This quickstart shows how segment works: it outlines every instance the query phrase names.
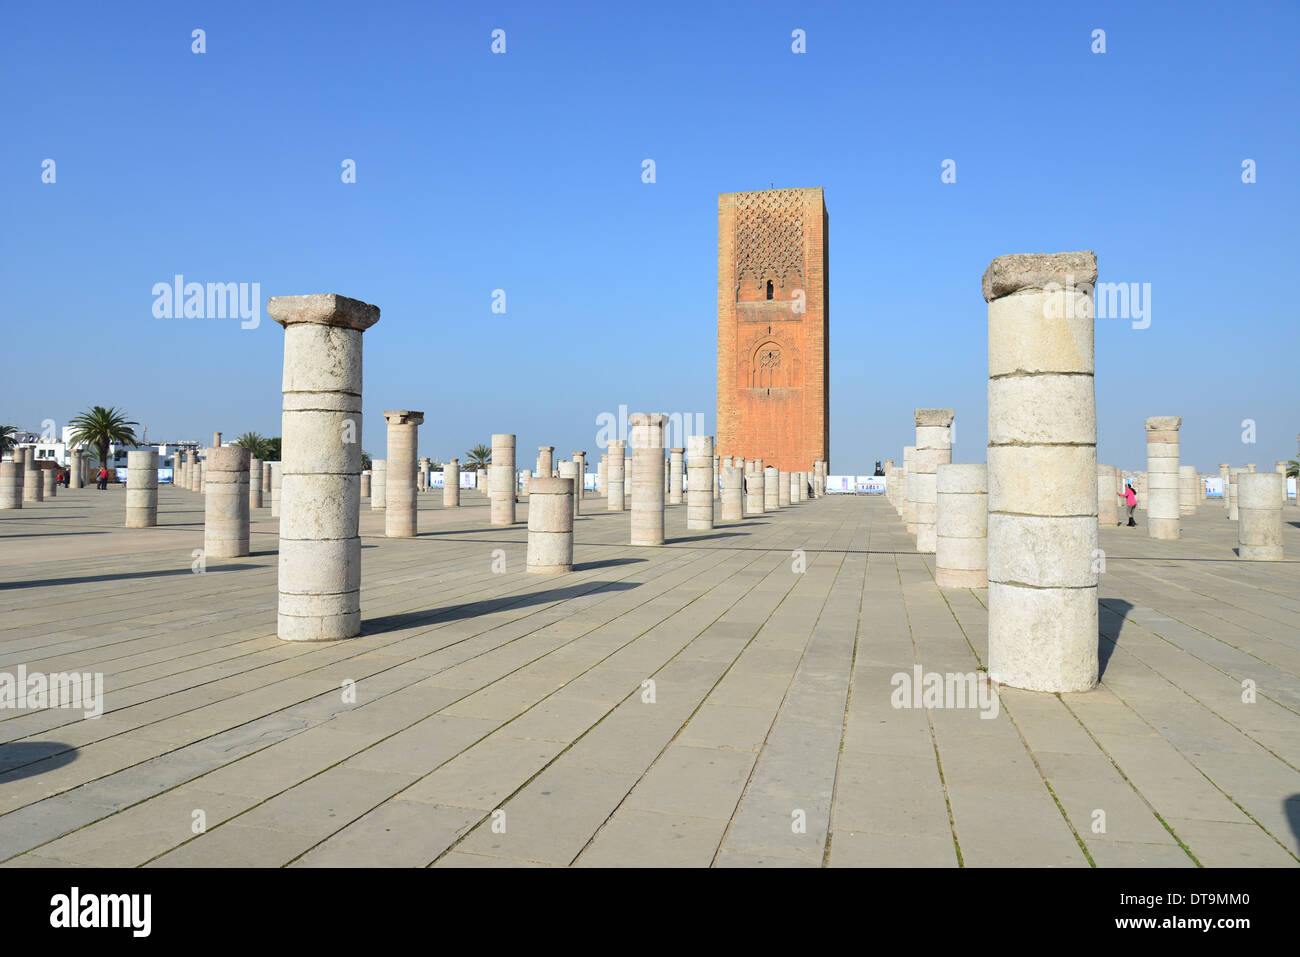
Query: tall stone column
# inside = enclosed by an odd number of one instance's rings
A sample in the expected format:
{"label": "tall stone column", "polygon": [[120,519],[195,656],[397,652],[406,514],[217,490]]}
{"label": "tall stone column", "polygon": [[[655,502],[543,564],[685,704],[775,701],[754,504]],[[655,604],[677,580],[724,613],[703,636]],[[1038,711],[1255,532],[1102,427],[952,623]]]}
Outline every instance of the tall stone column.
{"label": "tall stone column", "polygon": [[[205,476],[206,466],[211,463],[201,461],[196,464],[196,490],[202,494],[206,494],[206,474]],[[205,454],[205,459],[209,458]]]}
{"label": "tall stone column", "polygon": [[[263,474],[263,461],[256,458],[250,458],[249,485],[249,502],[250,510],[262,508],[264,499],[262,482]],[[128,469],[129,467],[129,454],[128,456]]]}
{"label": "tall stone column", "polygon": [[714,502],[711,478],[714,459],[712,437],[691,435],[688,439],[689,457],[689,469],[687,499],[687,530],[711,530],[714,526]]}
{"label": "tall stone column", "polygon": [[779,470],[774,467],[765,466],[761,474],[761,478],[763,490],[763,503],[764,511],[775,511],[780,508],[779,493]]}
{"label": "tall stone column", "polygon": [[387,460],[372,460],[371,510],[385,510],[387,499]]}
{"label": "tall stone column", "polygon": [[1279,561],[1283,559],[1281,494],[1278,487],[1285,478],[1276,472],[1248,473],[1238,475],[1238,556],[1241,560],[1262,561]]}
{"label": "tall stone column", "polygon": [[760,460],[747,462],[744,478],[744,485],[745,515],[765,514],[765,484]]}
{"label": "tall stone column", "polygon": [[71,489],[82,489],[84,485],[83,456],[79,449],[73,449],[70,453],[70,471],[69,480]]}
{"label": "tall stone column", "polygon": [[1219,474],[1222,491],[1222,505],[1226,514],[1229,510],[1229,493],[1228,488],[1230,476],[1230,463],[1219,463]]}
{"label": "tall stone column", "polygon": [[1286,505],[1288,498],[1287,492],[1286,471],[1287,463],[1284,461],[1277,461],[1275,464],[1275,472],[1282,476],[1282,484],[1280,496],[1281,504]]}
{"label": "tall stone column", "polygon": [[48,500],[57,497],[57,469],[42,469],[41,472],[44,498]]}
{"label": "tall stone column", "polygon": [[443,507],[458,507],[460,503],[460,475],[459,462],[457,458],[452,458],[444,467]]}
{"label": "tall stone column", "polygon": [[21,509],[23,502],[23,479],[25,464],[24,459],[20,456],[17,460],[0,462],[0,510]]}
{"label": "tall stone column", "polygon": [[432,466],[432,462],[428,457],[423,457],[418,460],[417,485],[417,491],[424,491],[428,489],[429,485],[429,476]]}
{"label": "tall stone column", "polygon": [[799,474],[799,501],[804,502],[808,500],[809,496],[809,489],[810,473],[802,470]]}
{"label": "tall stone column", "polygon": [[682,504],[683,500],[684,455],[685,449],[678,447],[670,448],[669,499],[669,504]]}
{"label": "tall stone column", "polygon": [[526,569],[528,573],[553,574],[573,571],[573,538],[574,516],[572,478],[554,478],[547,475],[530,480]]}
{"label": "tall stone column", "polygon": [[[561,459],[558,464],[559,479],[570,481],[575,490],[580,480],[577,463],[573,461]],[[573,517],[576,519],[580,513],[580,499],[574,494],[569,497],[573,511]]]}
{"label": "tall stone column", "polygon": [[536,463],[536,471],[538,476],[550,478],[554,467],[553,460],[554,446],[538,446],[539,452]]}
{"label": "tall stone column", "polygon": [[624,500],[626,504],[626,508],[630,510],[632,498],[634,463],[632,456],[626,454],[624,462]]}
{"label": "tall stone column", "polygon": [[1194,466],[1186,466],[1180,465],[1178,475],[1179,486],[1178,490],[1179,498],[1179,510],[1182,515],[1192,514],[1196,512],[1200,500],[1199,487],[1199,480]]}
{"label": "tall stone column", "polygon": [[799,504],[800,484],[802,473],[797,471],[787,473],[788,481],[787,485],[789,493],[790,504]]}
{"label": "tall stone column", "polygon": [[262,470],[262,489],[264,502],[269,502],[271,485],[270,479],[271,477],[271,462],[263,460]]}
{"label": "tall stone column", "polygon": [[792,504],[790,492],[791,488],[790,472],[778,469],[778,484],[777,491],[779,507],[788,507]]}
{"label": "tall stone column", "polygon": [[188,454],[178,450],[174,457],[174,466],[173,483],[175,487],[180,488],[188,489]]}
{"label": "tall stone column", "polygon": [[1238,503],[1238,489],[1239,476],[1243,470],[1236,468],[1230,468],[1229,473],[1229,480],[1227,488],[1228,510],[1228,517],[1230,521],[1238,521],[1239,516]]}
{"label": "tall stone column", "polygon": [[935,525],[936,519],[936,477],[938,466],[951,463],[951,427],[955,412],[950,409],[917,409],[914,413],[916,436],[913,458],[916,474],[914,486],[915,520],[917,539],[917,551],[921,553],[933,553],[937,546]]}
{"label": "tall stone column", "polygon": [[[271,297],[267,313],[285,328],[285,355],[282,465],[283,513],[280,522],[278,636],[286,640],[326,640],[356,637],[361,631],[360,585],[361,547],[359,533],[362,397],[362,334],[380,319],[378,307],[339,295]],[[350,431],[357,441],[340,441]]]}
{"label": "tall stone column", "polygon": [[491,436],[492,456],[489,474],[490,524],[494,526],[508,526],[514,524],[516,516],[516,434],[496,433]]}
{"label": "tall stone column", "polygon": [[1098,506],[1099,511],[1098,520],[1100,525],[1118,525],[1120,520],[1119,515],[1119,501],[1116,491],[1116,467],[1098,464],[1097,471]]}
{"label": "tall stone column", "polygon": [[158,453],[154,451],[127,451],[127,470],[125,527],[134,528],[153,527],[157,524],[158,469]]}
{"label": "tall stone column", "polygon": [[219,431],[213,431],[212,447],[218,448],[222,446],[223,433]]}
{"label": "tall stone column", "polygon": [[596,481],[596,489],[598,496],[607,496],[607,475],[608,457],[607,453],[602,453],[597,466]]}
{"label": "tall stone column", "polygon": [[424,422],[424,412],[408,410],[391,410],[384,412],[387,428],[387,443],[385,507],[385,533],[387,537],[416,537],[418,533],[417,482],[418,426]]}
{"label": "tall stone column", "polygon": [[885,461],[884,470],[886,481],[886,500],[892,505],[894,504],[897,490],[894,480],[894,475],[895,463],[893,459]]}
{"label": "tall stone column", "polygon": [[1145,422],[1147,437],[1148,469],[1147,524],[1149,537],[1164,540],[1175,540],[1179,538],[1180,505],[1179,500],[1179,435],[1181,416],[1150,417]]}
{"label": "tall stone column", "polygon": [[40,470],[36,468],[35,451],[31,446],[16,450],[23,455],[24,468],[23,473],[23,493],[22,497],[24,502],[44,502],[44,491],[43,478]]}
{"label": "tall stone column", "polygon": [[915,447],[904,447],[904,487],[903,518],[908,532],[915,535],[916,531],[915,506]]}
{"label": "tall stone column", "polygon": [[636,413],[629,417],[633,455],[632,494],[630,522],[631,526],[630,544],[635,545],[662,545],[665,541],[664,528],[665,488],[663,482],[663,467],[665,447],[664,432],[668,417],[661,413]]}
{"label": "tall stone column", "polygon": [[372,474],[370,470],[363,470],[360,476],[360,497],[363,499],[369,499],[371,496],[372,482]]}
{"label": "tall stone column", "polygon": [[941,587],[987,588],[987,470],[985,464],[956,464],[944,463],[939,465],[936,474],[936,538],[935,581]]}
{"label": "tall stone column", "polygon": [[[587,451],[573,451],[573,459],[577,467],[577,476],[578,480],[575,490],[575,496],[580,502],[585,496],[586,457]],[[579,515],[581,510],[579,506]]]}
{"label": "tall stone column", "polygon": [[[214,446],[207,450],[204,553],[206,558],[230,558],[247,556],[249,552],[249,450],[239,446]],[[281,563],[283,569],[284,555],[282,542]]]}
{"label": "tall stone column", "polygon": [[607,511],[621,511],[626,509],[627,498],[625,494],[625,458],[626,440],[610,439],[607,446],[608,450],[606,485]]}
{"label": "tall stone column", "polygon": [[272,517],[280,517],[281,480],[282,476],[282,462],[278,461],[270,463],[270,504]]}
{"label": "tall stone column", "polygon": [[723,522],[737,522],[742,520],[743,516],[742,490],[744,474],[743,467],[723,465],[721,480],[721,518]]}
{"label": "tall stone column", "polygon": [[1095,255],[1089,251],[1048,255],[1014,255],[995,258],[983,277],[983,293],[988,306],[988,615],[989,677],[998,682],[1033,691],[1074,692],[1092,689],[1098,680],[1098,615],[1096,558],[1098,534],[1093,288],[1097,276]]}

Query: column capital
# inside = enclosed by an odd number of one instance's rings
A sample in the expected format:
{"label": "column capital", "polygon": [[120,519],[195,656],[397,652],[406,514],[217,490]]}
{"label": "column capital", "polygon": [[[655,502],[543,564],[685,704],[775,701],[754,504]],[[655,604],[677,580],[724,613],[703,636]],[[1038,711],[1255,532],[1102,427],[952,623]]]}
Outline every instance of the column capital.
{"label": "column capital", "polygon": [[1145,427],[1148,432],[1155,431],[1178,431],[1181,426],[1181,416],[1164,416],[1162,417],[1153,417],[1145,419]]}
{"label": "column capital", "polygon": [[422,411],[400,410],[392,410],[382,412],[389,425],[419,425],[424,423],[424,414]]}
{"label": "column capital", "polygon": [[955,415],[954,410],[950,409],[915,409],[914,413],[915,425],[919,427],[946,427],[951,425]]}
{"label": "column capital", "polygon": [[1094,284],[1098,274],[1096,256],[1093,250],[1050,254],[1015,254],[1000,256],[993,259],[982,278],[983,297],[988,302],[1026,290],[1042,290],[1051,283],[1060,286]]}
{"label": "column capital", "polygon": [[294,324],[309,323],[340,327],[364,331],[379,321],[381,309],[377,306],[336,294],[310,294],[290,296],[269,297],[267,307],[268,316],[284,327]]}

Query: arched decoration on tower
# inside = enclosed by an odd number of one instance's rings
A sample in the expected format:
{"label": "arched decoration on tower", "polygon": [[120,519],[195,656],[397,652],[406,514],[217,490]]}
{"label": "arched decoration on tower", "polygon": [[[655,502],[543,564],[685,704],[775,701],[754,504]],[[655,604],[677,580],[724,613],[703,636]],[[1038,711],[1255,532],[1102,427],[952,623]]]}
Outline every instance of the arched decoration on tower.
{"label": "arched decoration on tower", "polygon": [[753,353],[751,364],[751,378],[750,387],[755,388],[782,388],[787,386],[789,373],[788,364],[783,364],[783,349],[780,343],[769,339],[760,343]]}

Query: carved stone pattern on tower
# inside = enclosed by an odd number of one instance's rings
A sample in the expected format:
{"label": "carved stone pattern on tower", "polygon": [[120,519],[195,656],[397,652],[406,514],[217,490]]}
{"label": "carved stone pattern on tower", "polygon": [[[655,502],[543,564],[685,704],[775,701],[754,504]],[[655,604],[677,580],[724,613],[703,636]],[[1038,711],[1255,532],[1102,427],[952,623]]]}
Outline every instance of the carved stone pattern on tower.
{"label": "carved stone pattern on tower", "polygon": [[804,273],[804,242],[800,192],[793,190],[779,190],[737,194],[734,236],[737,282],[743,279],[765,280],[774,279],[784,288],[792,277],[802,284]]}

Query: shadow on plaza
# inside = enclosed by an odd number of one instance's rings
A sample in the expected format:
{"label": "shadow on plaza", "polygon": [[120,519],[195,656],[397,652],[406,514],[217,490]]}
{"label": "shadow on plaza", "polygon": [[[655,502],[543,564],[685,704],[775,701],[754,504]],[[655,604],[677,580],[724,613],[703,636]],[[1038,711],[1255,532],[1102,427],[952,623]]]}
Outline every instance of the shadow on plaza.
{"label": "shadow on plaza", "polygon": [[1103,598],[1099,607],[1099,633],[1098,648],[1099,680],[1104,674],[1108,663],[1118,642],[1124,624],[1135,605],[1122,599],[1112,598]]}
{"label": "shadow on plaza", "polygon": [[0,539],[11,539],[25,537],[42,537],[92,535],[99,535],[108,534],[108,532],[102,531],[71,531],[57,532],[41,531],[41,532],[6,534],[0,535]]}
{"label": "shadow on plaza", "polygon": [[601,568],[625,565],[637,563],[644,563],[648,559],[640,558],[625,557],[621,558],[575,563],[573,566],[573,572],[586,571]]}
{"label": "shadow on plaza", "polygon": [[[187,565],[179,568],[149,571],[133,572],[63,578],[36,579],[27,581],[0,582],[0,591],[32,587],[44,587],[81,584],[119,580],[127,580],[197,574]],[[268,566],[245,564],[225,564],[221,565],[209,564],[202,574],[213,574],[219,572],[263,569]]]}
{"label": "shadow on plaza", "polygon": [[0,781],[7,783],[45,773],[71,763],[77,759],[78,751],[75,747],[56,741],[26,742],[19,741],[0,743]]}
{"label": "shadow on plaza", "polygon": [[1288,823],[1296,842],[1300,845],[1300,793],[1295,793],[1284,799],[1283,804]]}
{"label": "shadow on plaza", "polygon": [[612,582],[591,582],[529,593],[379,617],[363,621],[362,635],[372,635],[414,627],[465,619],[526,606],[559,602],[598,592],[622,591],[638,587],[638,583],[616,581]]}

